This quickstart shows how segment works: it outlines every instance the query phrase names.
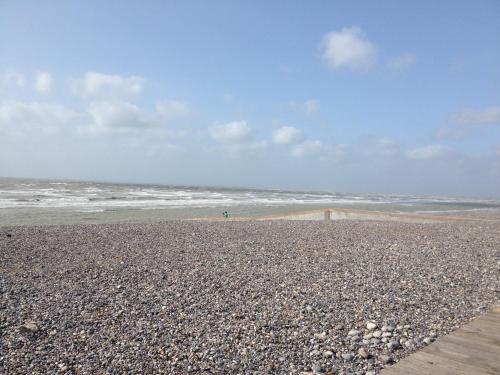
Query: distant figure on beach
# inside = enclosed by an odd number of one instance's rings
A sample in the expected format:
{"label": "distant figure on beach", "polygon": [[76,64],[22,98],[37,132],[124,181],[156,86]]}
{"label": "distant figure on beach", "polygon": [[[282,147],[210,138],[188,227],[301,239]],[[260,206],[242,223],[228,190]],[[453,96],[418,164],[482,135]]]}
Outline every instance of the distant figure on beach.
{"label": "distant figure on beach", "polygon": [[221,214],[225,217],[223,218],[229,218],[229,215],[227,211],[225,211]]}

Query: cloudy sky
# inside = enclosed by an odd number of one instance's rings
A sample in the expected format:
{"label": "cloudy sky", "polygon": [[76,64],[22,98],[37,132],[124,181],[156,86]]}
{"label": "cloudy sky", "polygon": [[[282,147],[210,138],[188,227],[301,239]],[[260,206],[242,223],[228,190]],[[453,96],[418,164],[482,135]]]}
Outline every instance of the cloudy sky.
{"label": "cloudy sky", "polygon": [[0,176],[61,178],[132,182],[324,190],[351,192],[373,192],[500,197],[500,1],[458,1],[380,2],[366,1],[174,1],[12,1],[0,1]]}

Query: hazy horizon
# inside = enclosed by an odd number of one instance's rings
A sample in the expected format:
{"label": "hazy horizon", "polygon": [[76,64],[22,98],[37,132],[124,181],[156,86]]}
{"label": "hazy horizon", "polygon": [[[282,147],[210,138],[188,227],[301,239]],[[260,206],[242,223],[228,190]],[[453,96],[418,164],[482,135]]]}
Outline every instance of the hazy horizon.
{"label": "hazy horizon", "polygon": [[491,0],[376,4],[364,1],[259,3],[218,1],[210,4],[196,1],[176,2],[54,2],[27,1],[0,2],[0,176],[106,182],[340,192],[487,198],[500,198],[500,49],[500,3]]}

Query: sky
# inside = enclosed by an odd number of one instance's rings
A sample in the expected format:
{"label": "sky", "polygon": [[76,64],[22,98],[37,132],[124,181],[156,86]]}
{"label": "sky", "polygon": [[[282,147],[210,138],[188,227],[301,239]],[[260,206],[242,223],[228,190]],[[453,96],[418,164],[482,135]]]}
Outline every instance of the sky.
{"label": "sky", "polygon": [[285,189],[303,189],[340,192],[470,196],[500,198],[500,1],[303,1],[4,1],[0,2],[0,176]]}

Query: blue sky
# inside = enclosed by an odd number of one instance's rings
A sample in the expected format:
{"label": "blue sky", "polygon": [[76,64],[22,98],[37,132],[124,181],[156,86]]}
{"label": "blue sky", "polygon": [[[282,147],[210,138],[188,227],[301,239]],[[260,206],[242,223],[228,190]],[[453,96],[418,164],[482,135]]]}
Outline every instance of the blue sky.
{"label": "blue sky", "polygon": [[0,3],[0,175],[182,184],[239,186],[340,191],[485,196],[500,197],[500,3],[496,1],[384,2],[357,1],[277,2],[224,1],[140,2],[5,1]]}

